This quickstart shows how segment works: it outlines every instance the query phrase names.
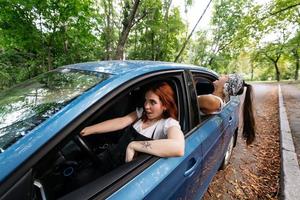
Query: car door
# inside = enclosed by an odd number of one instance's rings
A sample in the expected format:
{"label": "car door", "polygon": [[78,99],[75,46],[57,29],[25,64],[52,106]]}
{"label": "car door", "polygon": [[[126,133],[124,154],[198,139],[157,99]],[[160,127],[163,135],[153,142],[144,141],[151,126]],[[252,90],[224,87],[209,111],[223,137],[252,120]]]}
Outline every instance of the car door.
{"label": "car door", "polygon": [[[214,175],[215,175],[221,164],[224,156],[224,152],[227,142],[227,136],[229,125],[230,115],[231,111],[229,106],[226,105],[222,112],[218,114],[213,115],[201,116],[201,121],[195,130],[195,135],[198,134],[199,136],[198,142],[201,144],[201,169],[198,174],[198,179],[196,182],[194,190],[197,190],[197,198],[201,198],[204,193],[207,189]],[[200,72],[192,71],[191,75],[196,86],[197,81],[201,82],[197,89],[197,93],[206,94],[212,91],[207,85],[217,78],[208,74],[204,74]]]}

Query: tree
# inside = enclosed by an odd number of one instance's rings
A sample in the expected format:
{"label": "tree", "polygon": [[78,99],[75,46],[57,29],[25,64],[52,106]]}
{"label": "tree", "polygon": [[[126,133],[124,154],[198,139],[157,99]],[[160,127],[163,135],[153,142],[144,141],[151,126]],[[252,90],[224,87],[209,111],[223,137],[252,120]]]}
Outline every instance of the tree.
{"label": "tree", "polygon": [[104,13],[106,17],[105,27],[104,31],[105,37],[105,44],[106,54],[105,58],[106,60],[110,60],[112,58],[113,38],[113,25],[112,27],[113,21],[113,1],[111,0],[105,0],[104,2],[103,0]]}
{"label": "tree", "polygon": [[260,53],[273,64],[275,71],[275,76],[277,81],[280,81],[281,78],[280,75],[281,74],[279,68],[278,64],[279,60],[283,54],[284,53],[285,43],[285,39],[282,40],[284,41],[279,41],[271,43],[268,43],[265,47],[261,48]]}
{"label": "tree", "polygon": [[153,0],[149,1],[144,1],[140,8],[142,10],[146,10],[147,14],[140,23],[136,25],[133,29],[133,34],[129,35],[128,46],[128,59],[140,59],[153,60],[170,61],[174,60],[176,52],[178,52],[180,42],[186,29],[182,20],[178,8],[170,9],[169,5],[170,1]]}
{"label": "tree", "polygon": [[54,0],[44,1],[35,0],[29,1],[22,1],[18,0],[12,1],[5,0],[0,2],[0,35],[1,33],[0,46],[3,48],[1,60],[5,68],[0,69],[4,74],[10,74],[11,80],[15,80],[15,83],[34,76],[44,71],[48,71],[60,65],[73,63],[81,61],[94,59],[97,47],[94,43],[97,37],[92,33],[93,19],[95,16],[92,1],[88,0],[74,0],[58,1]]}
{"label": "tree", "polygon": [[189,63],[192,63],[196,65],[205,65],[205,60],[207,60],[209,55],[208,52],[208,48],[210,47],[211,43],[211,42],[207,37],[208,34],[207,31],[198,31],[196,34],[196,39],[191,41],[191,44],[189,48]]}
{"label": "tree", "polygon": [[123,26],[122,31],[119,37],[118,42],[116,49],[116,52],[114,58],[118,60],[122,60],[123,58],[125,44],[126,44],[130,31],[132,28],[143,16],[140,18],[136,19],[136,14],[138,10],[140,2],[140,0],[134,0],[133,4],[131,7],[129,0],[125,0],[125,4],[123,8],[123,19],[122,24]]}
{"label": "tree", "polygon": [[282,46],[283,45],[274,43],[275,44],[270,44],[263,53],[266,57],[267,58],[273,63],[276,71],[276,80],[279,81],[280,81],[280,71],[278,66],[278,62],[282,54]]}
{"label": "tree", "polygon": [[213,68],[213,69],[218,70],[220,65],[216,62],[221,61],[221,65],[227,64],[230,62],[226,62],[222,59],[232,59],[238,56],[240,51],[248,37],[248,32],[245,31],[245,27],[243,21],[244,18],[247,14],[247,7],[249,4],[249,0],[238,1],[240,0],[228,0],[224,1],[218,0],[214,2],[213,16],[211,23],[213,28],[212,29],[213,36],[210,54],[211,55],[205,63]]}
{"label": "tree", "polygon": [[285,54],[286,54],[294,59],[295,66],[294,71],[294,79],[297,80],[298,80],[299,76],[300,60],[300,32],[298,31],[295,37],[294,37],[287,42]]}

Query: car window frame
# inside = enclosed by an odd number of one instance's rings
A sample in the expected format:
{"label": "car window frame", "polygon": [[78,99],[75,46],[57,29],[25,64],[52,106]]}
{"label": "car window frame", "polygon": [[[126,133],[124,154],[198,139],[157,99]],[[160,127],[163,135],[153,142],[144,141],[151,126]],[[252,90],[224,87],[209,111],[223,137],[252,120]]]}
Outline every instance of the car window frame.
{"label": "car window frame", "polygon": [[[119,91],[125,92],[131,89],[151,82],[154,80],[164,80],[163,78],[173,79],[177,79],[176,87],[178,87],[178,82],[180,82],[182,95],[181,99],[184,105],[182,106],[177,106],[180,107],[179,112],[185,112],[185,114],[180,113],[180,116],[187,114],[186,109],[180,109],[187,106],[186,93],[185,83],[184,70],[179,69],[177,70],[167,70],[149,73],[141,77],[137,77],[133,80],[129,81],[113,92],[115,93],[112,98],[111,95],[107,100],[103,99],[106,103],[109,103],[109,100],[118,96],[118,94],[123,93]],[[115,182],[106,188],[95,194],[97,196],[87,197],[90,198],[97,198],[103,199],[108,197],[119,189],[135,177],[161,158],[149,155],[146,155],[141,158],[134,161],[141,164],[134,169],[129,172],[125,174],[125,176],[120,178]],[[62,199],[77,198],[79,194],[80,194],[84,191],[89,187],[99,187],[100,181],[96,179],[95,181],[76,190],[75,190],[69,194],[65,195]],[[184,132],[185,133],[189,132],[189,128],[188,126]],[[101,107],[109,105],[104,103]],[[112,175],[110,172],[106,175]],[[125,164],[130,166],[130,163]],[[177,101],[180,102],[179,98]],[[178,92],[178,88],[176,92]],[[111,178],[111,176],[108,177]]]}
{"label": "car window frame", "polygon": [[[198,70],[200,71],[195,70],[191,70],[188,72],[188,76],[189,76],[193,83],[193,91],[190,91],[191,95],[195,95],[196,99],[197,97],[195,81],[195,77],[204,78],[202,79],[207,79],[207,80],[212,82],[218,79],[218,76],[214,74],[209,73],[204,71],[205,72]],[[195,103],[196,105],[197,103],[197,109],[199,117],[199,123],[193,128],[197,128],[201,126],[208,120],[214,116],[215,115],[206,115],[205,117],[201,116],[199,110],[200,112],[200,106],[197,100]],[[193,92],[194,91],[196,92]]]}

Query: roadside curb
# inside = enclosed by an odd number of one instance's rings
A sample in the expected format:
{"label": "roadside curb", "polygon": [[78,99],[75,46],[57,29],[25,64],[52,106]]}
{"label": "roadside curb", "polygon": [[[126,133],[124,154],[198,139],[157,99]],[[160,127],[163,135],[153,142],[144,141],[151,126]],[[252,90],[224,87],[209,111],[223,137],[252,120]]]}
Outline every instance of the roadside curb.
{"label": "roadside curb", "polygon": [[298,200],[300,192],[300,171],[298,162],[293,141],[289,124],[285,107],[281,90],[280,84],[278,84],[279,109],[280,123],[280,141],[281,163],[280,185],[281,187],[281,199],[288,200]]}

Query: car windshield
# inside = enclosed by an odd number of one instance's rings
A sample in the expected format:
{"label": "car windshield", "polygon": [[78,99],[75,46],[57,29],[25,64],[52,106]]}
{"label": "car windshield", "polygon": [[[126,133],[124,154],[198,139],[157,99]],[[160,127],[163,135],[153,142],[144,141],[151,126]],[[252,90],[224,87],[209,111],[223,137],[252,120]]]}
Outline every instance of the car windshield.
{"label": "car windshield", "polygon": [[55,113],[73,99],[98,83],[103,81],[111,75],[104,73],[94,72],[70,69],[61,68],[56,70],[43,74],[25,82],[15,87],[0,93],[0,152],[2,152],[16,141]]}

